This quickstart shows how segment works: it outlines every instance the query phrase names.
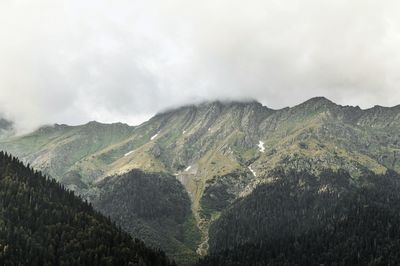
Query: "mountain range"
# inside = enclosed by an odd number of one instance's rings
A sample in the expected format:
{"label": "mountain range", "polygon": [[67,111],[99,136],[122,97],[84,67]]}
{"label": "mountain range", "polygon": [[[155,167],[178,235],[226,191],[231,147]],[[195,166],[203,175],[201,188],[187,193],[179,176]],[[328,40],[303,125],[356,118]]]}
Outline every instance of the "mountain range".
{"label": "mountain range", "polygon": [[139,126],[130,126],[122,123],[106,124],[92,122],[78,126],[59,125],[43,126],[31,133],[20,136],[12,135],[11,123],[1,119],[0,132],[9,132],[0,139],[0,149],[12,153],[26,163],[50,176],[92,203],[95,208],[112,219],[130,234],[143,240],[154,247],[160,248],[181,264],[190,264],[215,249],[216,227],[241,200],[251,197],[258,187],[264,187],[283,178],[279,173],[304,172],[317,177],[327,170],[347,172],[349,180],[357,184],[365,184],[365,175],[383,175],[390,171],[400,173],[400,106],[390,107],[376,106],[365,110],[358,107],[338,105],[323,97],[316,97],[294,107],[274,110],[254,101],[246,102],[211,102],[172,109],[158,114]]}

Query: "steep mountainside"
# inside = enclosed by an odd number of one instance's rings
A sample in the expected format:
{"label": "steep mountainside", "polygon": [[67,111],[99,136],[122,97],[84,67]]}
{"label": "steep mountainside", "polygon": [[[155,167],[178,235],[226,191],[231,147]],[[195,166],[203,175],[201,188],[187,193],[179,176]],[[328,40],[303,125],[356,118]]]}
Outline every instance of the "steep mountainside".
{"label": "steep mountainside", "polygon": [[220,219],[210,227],[210,255],[201,261],[199,265],[396,265],[400,260],[400,231],[397,225],[400,221],[400,176],[391,170],[383,176],[370,173],[361,176],[358,181],[354,181],[347,172],[341,171],[336,172],[324,171],[318,176],[303,172],[277,170],[274,174],[276,178],[269,183],[258,186],[251,195],[237,201],[221,215]]}
{"label": "steep mountainside", "polygon": [[17,155],[23,161],[29,163],[38,169],[44,172],[80,194],[91,185],[92,181],[100,174],[97,166],[88,162],[93,156],[97,152],[114,145],[129,137],[132,133],[134,128],[127,126],[129,125],[119,123],[107,125],[96,122],[91,122],[82,126],[71,126],[63,125],[45,126],[30,134],[25,135],[21,137],[15,137],[1,144],[2,148]]}
{"label": "steep mountainside", "polygon": [[190,208],[191,204],[189,196],[180,182],[173,176],[165,174],[151,173],[145,173],[139,170],[133,170],[123,175],[109,177],[103,180],[98,187],[101,192],[97,197],[90,199],[96,209],[108,215],[127,232],[134,236],[140,237],[145,240],[147,244],[161,249],[166,252],[180,264],[193,264],[197,259],[195,251],[200,235]]}
{"label": "steep mountainside", "polygon": [[389,168],[400,172],[400,106],[389,108],[377,106],[366,110],[349,106],[339,106],[324,98],[318,97],[293,107],[276,110],[272,110],[256,102],[215,102],[182,107],[159,114],[136,128],[121,124],[106,125],[93,122],[79,127],[59,126],[45,127],[31,134],[6,140],[0,142],[0,148],[13,152],[25,161],[53,176],[88,199],[98,196],[102,182],[109,176],[120,175],[134,169],[140,169],[145,172],[164,173],[175,176],[184,186],[189,194],[192,203],[191,208],[202,236],[198,249],[198,253],[205,254],[208,248],[208,226],[219,217],[220,213],[240,197],[250,194],[257,185],[268,182],[274,178],[271,173],[277,168],[303,170],[315,174],[326,168],[335,170],[343,169],[349,172],[353,179],[358,179],[367,169],[379,175],[383,173]]}
{"label": "steep mountainside", "polygon": [[129,235],[118,228],[108,219],[97,212],[89,205],[76,196],[71,192],[66,190],[54,180],[47,179],[38,172],[26,167],[16,159],[0,151],[0,265],[172,265],[163,253],[154,251],[148,248],[140,240],[133,240]]}

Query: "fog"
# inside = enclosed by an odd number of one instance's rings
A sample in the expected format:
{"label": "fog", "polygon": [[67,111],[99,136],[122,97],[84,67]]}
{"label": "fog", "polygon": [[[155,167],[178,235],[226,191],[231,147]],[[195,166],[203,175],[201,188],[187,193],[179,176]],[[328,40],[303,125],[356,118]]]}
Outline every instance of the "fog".
{"label": "fog", "polygon": [[254,99],[274,109],[297,104],[315,96],[324,96],[340,104],[356,105],[367,108],[377,104],[387,106],[400,104],[400,5],[398,1],[338,0],[327,1],[251,0],[246,2],[233,0],[171,1],[72,0],[68,1],[49,0],[23,1],[1,0],[0,5],[0,114],[15,121],[20,130],[26,131],[47,123],[79,124],[92,120],[138,124],[160,110],[191,103],[216,100],[243,100]]}

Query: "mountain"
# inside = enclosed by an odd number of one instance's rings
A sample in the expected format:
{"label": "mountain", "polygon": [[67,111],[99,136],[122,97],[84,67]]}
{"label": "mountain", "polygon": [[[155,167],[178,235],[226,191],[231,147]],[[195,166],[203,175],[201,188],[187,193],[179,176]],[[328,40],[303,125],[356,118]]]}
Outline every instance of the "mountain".
{"label": "mountain", "polygon": [[[156,216],[165,214],[156,209],[159,214],[145,218],[135,215],[134,219],[116,219],[118,223],[137,237],[144,235],[144,241],[154,244],[154,234],[164,239],[160,246],[173,240],[175,248],[167,253],[175,258],[196,252],[202,255],[208,252],[209,226],[219,220],[220,215],[241,198],[252,194],[256,187],[274,180],[276,169],[305,171],[316,176],[326,169],[336,171],[343,168],[353,180],[357,180],[366,173],[384,174],[389,169],[400,172],[400,105],[391,108],[378,106],[364,110],[357,107],[338,105],[323,97],[316,97],[294,107],[275,110],[266,107],[257,102],[215,102],[185,106],[160,113],[141,125],[133,127],[123,124],[102,124],[95,122],[73,127],[64,125],[45,126],[30,134],[0,141],[0,148],[16,154],[22,160],[43,171],[90,201],[107,215],[113,214],[101,198],[110,199],[114,195],[122,200],[126,196],[123,188],[116,188],[125,182],[136,192],[142,181],[117,181],[127,179],[126,174],[135,169],[141,169],[141,175],[158,182],[161,177],[169,176],[162,185],[153,186],[166,197],[176,198],[177,184],[169,177],[173,176],[182,184],[189,196],[191,207],[183,222],[175,217],[169,217],[164,224]],[[181,213],[182,206],[167,202],[177,213]],[[120,213],[124,211],[123,201],[118,201]],[[168,232],[160,230],[161,223],[165,227]],[[160,187],[173,188],[170,192]],[[143,230],[137,228],[137,224],[142,224]],[[178,197],[186,202],[184,195]],[[196,231],[200,230],[200,238]]]}
{"label": "mountain", "polygon": [[11,121],[0,117],[0,139],[8,138],[9,137],[15,134],[15,131],[13,122]]}
{"label": "mountain", "polygon": [[97,176],[98,171],[96,166],[85,162],[89,160],[97,152],[110,147],[120,142],[129,137],[134,129],[125,124],[119,123],[108,125],[95,122],[90,122],[83,126],[72,126],[62,125],[44,126],[32,133],[19,137],[14,137],[4,143],[3,149],[11,152],[15,154],[25,162],[29,163],[38,169],[53,177],[71,189],[77,191],[80,195],[93,178]]}
{"label": "mountain", "polygon": [[0,265],[173,265],[163,253],[149,249],[140,240],[134,240],[109,220],[96,211],[87,203],[75,196],[73,192],[66,190],[54,180],[44,177],[41,173],[26,167],[15,158],[0,151]]}

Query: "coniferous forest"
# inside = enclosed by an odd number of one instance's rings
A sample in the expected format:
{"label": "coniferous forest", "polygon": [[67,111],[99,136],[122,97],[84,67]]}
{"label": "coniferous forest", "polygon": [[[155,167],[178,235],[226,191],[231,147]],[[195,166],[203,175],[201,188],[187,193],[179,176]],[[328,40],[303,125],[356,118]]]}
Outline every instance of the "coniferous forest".
{"label": "coniferous forest", "polygon": [[210,228],[210,255],[199,262],[199,265],[398,265],[400,258],[400,196],[398,192],[400,188],[400,177],[397,173],[390,171],[382,175],[366,173],[356,181],[345,171],[334,172],[328,169],[317,176],[304,172],[286,172],[278,170],[273,174],[278,178],[270,183],[258,186],[250,196],[236,202]]}
{"label": "coniferous forest", "polygon": [[[256,188],[252,194],[233,203],[210,228],[210,254],[199,261],[198,265],[394,265],[400,260],[400,196],[397,192],[400,188],[400,176],[395,172],[389,171],[385,174],[377,175],[367,171],[356,180],[345,171],[326,170],[316,176],[308,172],[276,169],[273,174],[275,179]],[[146,247],[142,241],[133,239],[104,216],[93,210],[92,206],[55,181],[24,165],[17,159],[0,151],[0,265],[174,265],[162,251],[156,251]]]}
{"label": "coniferous forest", "polygon": [[150,249],[140,240],[134,239],[113,224],[109,219],[94,211],[91,205],[76,196],[70,191],[66,190],[57,182],[44,176],[39,172],[33,170],[29,167],[24,166],[19,160],[0,151],[0,265],[174,265],[163,252]]}

